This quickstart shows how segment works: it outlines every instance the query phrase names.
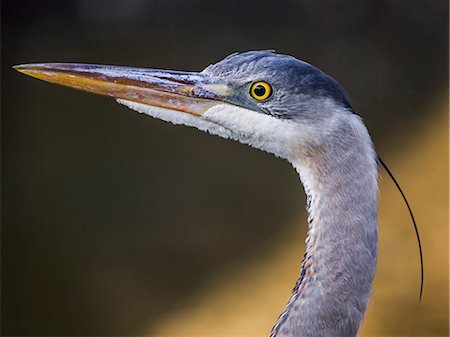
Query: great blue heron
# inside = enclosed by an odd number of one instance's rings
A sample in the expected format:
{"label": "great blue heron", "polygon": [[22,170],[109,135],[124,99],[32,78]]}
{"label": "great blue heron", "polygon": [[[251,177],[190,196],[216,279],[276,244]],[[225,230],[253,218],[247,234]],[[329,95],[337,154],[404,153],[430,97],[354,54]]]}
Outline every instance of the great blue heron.
{"label": "great blue heron", "polygon": [[306,250],[301,266],[301,272],[290,299],[271,332],[271,336],[336,337],[356,336],[370,297],[377,259],[377,200],[378,158],[367,130],[359,116],[355,114],[343,90],[335,80],[318,69],[293,57],[268,51],[251,51],[231,55],[198,73],[85,64],[34,64],[15,66],[16,70],[42,80],[112,97],[132,109],[169,122],[191,126],[215,135],[236,140],[288,160],[298,172],[306,193],[309,229],[306,240]]}

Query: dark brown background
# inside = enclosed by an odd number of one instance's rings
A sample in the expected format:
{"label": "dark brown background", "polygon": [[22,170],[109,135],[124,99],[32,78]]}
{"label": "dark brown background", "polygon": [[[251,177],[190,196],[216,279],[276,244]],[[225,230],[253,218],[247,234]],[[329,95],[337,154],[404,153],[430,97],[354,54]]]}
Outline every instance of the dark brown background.
{"label": "dark brown background", "polygon": [[10,69],[13,64],[54,61],[115,64],[197,71],[235,51],[270,49],[294,55],[317,66],[335,77],[348,91],[356,111],[365,119],[380,153],[395,151],[404,141],[399,136],[406,127],[411,137],[420,132],[423,117],[418,113],[446,89],[448,74],[448,1],[237,1],[53,0],[1,1],[2,62],[1,66],[2,142],[2,335],[132,335],[179,307],[215,273],[267,247],[286,230],[283,224],[298,214],[304,203],[304,196],[295,173],[287,163],[245,146],[183,127],[175,127],[130,111],[108,99],[47,84],[24,76]]}

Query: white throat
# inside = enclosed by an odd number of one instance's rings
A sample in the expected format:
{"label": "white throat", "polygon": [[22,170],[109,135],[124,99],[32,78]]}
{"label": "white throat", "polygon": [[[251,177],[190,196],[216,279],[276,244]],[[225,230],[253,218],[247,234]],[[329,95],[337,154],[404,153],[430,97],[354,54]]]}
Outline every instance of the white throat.
{"label": "white throat", "polygon": [[[273,154],[278,157],[286,159],[294,164],[297,160],[298,156],[305,144],[318,144],[326,134],[325,130],[332,129],[338,120],[335,115],[329,118],[324,125],[317,126],[287,119],[282,119],[231,104],[219,102],[211,107],[200,116],[190,114],[182,112],[121,99],[116,101],[134,110],[152,117],[173,123],[194,127],[198,129],[223,138],[228,138]],[[331,109],[338,109],[331,100],[323,102]]]}

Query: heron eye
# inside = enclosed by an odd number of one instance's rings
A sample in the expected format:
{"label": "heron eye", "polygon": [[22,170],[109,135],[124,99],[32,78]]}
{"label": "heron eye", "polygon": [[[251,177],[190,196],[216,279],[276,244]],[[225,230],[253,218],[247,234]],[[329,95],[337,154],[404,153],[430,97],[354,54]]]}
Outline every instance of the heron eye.
{"label": "heron eye", "polygon": [[272,92],[272,88],[271,87],[267,82],[260,81],[252,84],[250,88],[250,93],[253,98],[259,101],[265,100],[266,99],[270,96]]}

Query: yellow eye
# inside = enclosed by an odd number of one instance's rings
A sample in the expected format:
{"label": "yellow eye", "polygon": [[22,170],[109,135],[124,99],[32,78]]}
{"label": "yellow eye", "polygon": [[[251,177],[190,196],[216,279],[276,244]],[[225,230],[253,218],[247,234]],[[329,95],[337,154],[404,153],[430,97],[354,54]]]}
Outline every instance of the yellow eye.
{"label": "yellow eye", "polygon": [[266,99],[270,96],[272,92],[272,88],[268,83],[263,81],[259,81],[252,84],[250,88],[250,93],[253,98],[259,101],[265,100]]}

